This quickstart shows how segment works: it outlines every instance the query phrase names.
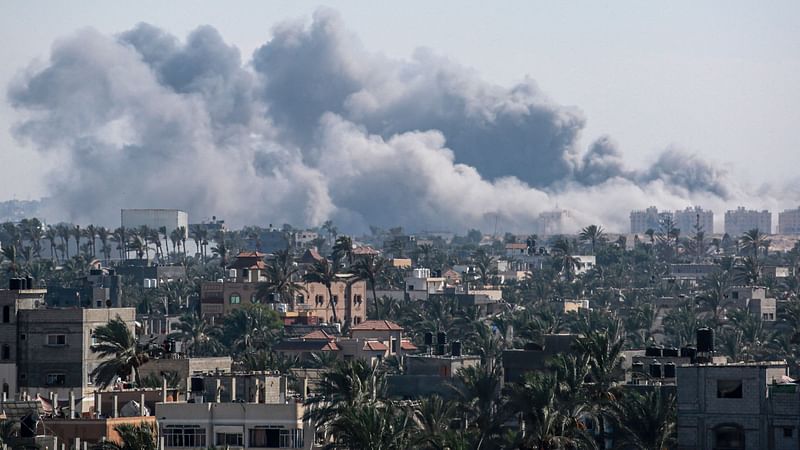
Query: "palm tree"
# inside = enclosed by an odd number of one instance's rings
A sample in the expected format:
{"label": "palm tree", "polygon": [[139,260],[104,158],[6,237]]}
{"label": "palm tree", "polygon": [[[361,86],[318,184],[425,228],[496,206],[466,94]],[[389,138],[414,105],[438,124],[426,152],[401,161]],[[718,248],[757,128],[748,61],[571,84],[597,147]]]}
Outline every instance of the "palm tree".
{"label": "palm tree", "polygon": [[177,327],[177,331],[172,333],[171,337],[179,339],[184,343],[184,347],[188,356],[198,356],[213,355],[222,350],[222,346],[218,339],[220,335],[220,331],[218,327],[210,324],[201,318],[198,314],[192,313],[187,313],[181,317]]}
{"label": "palm tree", "polygon": [[345,411],[357,405],[376,402],[384,393],[385,389],[384,374],[376,367],[361,359],[346,361],[339,361],[322,374],[315,390],[316,395],[307,398],[304,419],[309,419],[320,429],[324,428]]}
{"label": "palm tree", "polygon": [[245,353],[254,349],[269,348],[283,329],[282,323],[277,313],[259,304],[253,304],[234,310],[225,317],[222,328],[222,340],[234,353],[239,354]]}
{"label": "palm tree", "polygon": [[333,442],[324,448],[329,449],[340,449],[345,450],[360,449],[383,450],[404,450],[408,448],[413,431],[413,424],[411,416],[406,409],[398,407],[391,403],[372,402],[365,404],[359,404],[345,410],[329,423],[329,429],[333,437]]}
{"label": "palm tree", "polygon": [[569,241],[565,238],[559,238],[552,247],[552,250],[555,256],[555,263],[557,268],[564,277],[568,280],[572,280],[580,260],[572,255],[572,247]]}
{"label": "palm tree", "polygon": [[759,231],[760,230],[756,228],[750,230],[743,234],[740,240],[743,250],[751,250],[753,259],[756,261],[758,260],[758,253],[763,249],[768,249],[770,242],[765,234]]}
{"label": "palm tree", "polygon": [[216,246],[212,248],[212,254],[220,258],[220,266],[224,268],[227,266],[227,256],[229,251],[224,241],[219,241]]}
{"label": "palm tree", "polygon": [[501,406],[502,369],[498,366],[491,368],[487,366],[471,366],[460,369],[453,386],[459,406],[459,410],[470,424],[474,425],[478,434],[475,448],[480,449],[492,439],[499,435],[502,426],[506,418],[504,410]]}
{"label": "palm tree", "polygon": [[186,243],[188,232],[186,228],[187,227],[181,226],[176,229],[182,248],[184,260],[186,259]]}
{"label": "palm tree", "polygon": [[332,258],[348,262],[351,266],[353,262],[353,243],[351,237],[344,235],[340,235],[336,240],[334,244],[333,249]]}
{"label": "palm tree", "polygon": [[494,258],[483,249],[481,247],[473,253],[473,260],[480,284],[483,286],[492,283],[492,279],[497,275],[497,266],[493,263],[495,262]]}
{"label": "palm tree", "polygon": [[610,409],[615,425],[614,443],[620,448],[640,450],[656,450],[668,448],[673,448],[676,444],[677,433],[675,397],[659,389],[650,390],[641,394],[634,390],[628,389],[623,397],[617,401],[610,404]]}
{"label": "palm tree", "polygon": [[593,255],[595,254],[596,244],[603,239],[604,229],[600,226],[592,224],[582,229],[579,236],[582,241],[591,243],[591,251]]}
{"label": "palm tree", "polygon": [[198,224],[194,226],[190,227],[190,238],[194,241],[196,249],[196,254],[201,254],[201,244],[203,239],[201,232],[201,228]]}
{"label": "palm tree", "polygon": [[57,246],[56,241],[58,237],[58,233],[56,229],[52,226],[48,226],[45,231],[44,238],[50,242],[50,247],[49,245],[52,260],[57,261],[58,257],[56,247]]}
{"label": "palm tree", "polygon": [[416,435],[413,439],[414,446],[424,448],[438,450],[443,450],[448,447],[447,439],[451,423],[456,417],[456,404],[446,401],[437,395],[432,396],[421,399],[414,409],[414,420],[417,431]]}
{"label": "palm tree", "polygon": [[101,244],[101,249],[105,263],[108,264],[110,259],[111,248],[109,244],[109,241],[112,235],[111,231],[105,227],[102,226],[97,228],[97,235],[100,240]]}
{"label": "palm tree", "polygon": [[331,309],[333,322],[338,322],[336,306],[332,292],[332,286],[338,279],[338,275],[341,269],[341,263],[336,258],[332,261],[325,259],[321,259],[313,264],[309,271],[304,275],[304,280],[308,282],[314,282],[323,284],[326,288],[328,293],[329,305]]}
{"label": "palm tree", "polygon": [[299,294],[305,291],[305,287],[296,281],[299,277],[299,268],[294,263],[294,257],[288,249],[275,252],[275,256],[268,261],[265,271],[267,281],[259,283],[256,293],[256,297],[260,300],[269,300],[273,295],[277,295],[281,302],[289,302],[294,309],[296,299]]}
{"label": "palm tree", "polygon": [[741,264],[735,267],[735,278],[738,283],[741,283],[749,286],[756,285],[761,281],[763,270],[763,262],[758,261],[756,257],[745,257]]}
{"label": "palm tree", "polygon": [[2,254],[5,258],[9,260],[9,266],[7,267],[7,271],[12,277],[16,277],[18,273],[19,268],[17,264],[17,247],[13,244],[2,247]]}
{"label": "palm tree", "polygon": [[731,284],[731,273],[725,270],[719,269],[709,274],[702,280],[701,285],[702,293],[698,299],[707,306],[711,310],[714,321],[718,323],[721,309],[725,307],[725,302],[728,290]]}
{"label": "palm tree", "polygon": [[386,260],[378,255],[365,255],[358,258],[352,268],[358,278],[367,281],[372,291],[373,297],[373,303],[377,302],[377,297],[376,290],[377,280],[381,278],[387,267],[387,260]]}
{"label": "palm tree", "polygon": [[157,448],[154,431],[150,425],[146,423],[141,423],[140,425],[122,424],[115,426],[115,430],[119,436],[119,442],[109,441],[105,441],[95,446],[94,450],[156,450]]}
{"label": "palm tree", "polygon": [[64,247],[62,253],[62,260],[69,258],[69,241],[71,237],[71,228],[65,224],[58,224],[56,227],[58,234],[61,239],[61,243]]}
{"label": "palm tree", "polygon": [[104,359],[90,374],[95,383],[103,389],[115,381],[117,377],[126,378],[132,373],[137,386],[141,384],[139,373],[139,367],[149,360],[144,347],[138,341],[126,322],[118,316],[106,324],[95,329],[93,335],[96,343],[91,345],[90,349]]}

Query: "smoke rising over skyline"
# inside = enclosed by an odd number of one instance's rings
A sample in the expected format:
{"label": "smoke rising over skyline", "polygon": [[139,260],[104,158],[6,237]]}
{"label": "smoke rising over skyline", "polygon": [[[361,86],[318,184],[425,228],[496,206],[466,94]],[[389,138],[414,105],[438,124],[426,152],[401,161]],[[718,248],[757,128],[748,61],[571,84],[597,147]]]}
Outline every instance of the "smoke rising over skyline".
{"label": "smoke rising over skyline", "polygon": [[370,225],[461,230],[471,227],[490,229],[497,220],[501,229],[525,232],[542,212],[564,207],[574,212],[572,229],[594,222],[613,230],[626,230],[628,211],[653,204],[673,209],[699,203],[718,212],[740,204],[769,208],[797,206],[797,189],[763,186],[756,191],[732,179],[721,166],[675,148],[666,148],[648,168],[628,166],[612,137],[603,137],[580,149],[579,138],[587,120],[581,111],[548,98],[529,77],[508,88],[488,83],[470,69],[424,48],[407,60],[392,59],[366,49],[335,11],[320,9],[309,24],[286,22],[275,27],[272,38],[247,57],[211,26],[200,26],[183,40],[147,23],[112,36],[85,28],[54,43],[49,61],[29,67],[8,88],[8,99],[22,117],[14,129],[15,136],[59,163],[47,177],[52,200],[48,218],[115,225],[121,207],[172,207],[187,210],[191,217],[217,215],[236,225],[279,223],[314,226],[330,218],[346,230],[363,231]]}

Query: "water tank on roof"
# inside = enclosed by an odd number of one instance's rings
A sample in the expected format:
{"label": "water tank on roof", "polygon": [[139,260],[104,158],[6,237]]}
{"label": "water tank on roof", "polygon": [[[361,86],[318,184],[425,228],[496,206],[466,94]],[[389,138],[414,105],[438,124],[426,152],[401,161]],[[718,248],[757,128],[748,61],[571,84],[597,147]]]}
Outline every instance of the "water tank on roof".
{"label": "water tank on roof", "polygon": [[686,358],[691,358],[693,359],[696,355],[696,349],[693,347],[688,346],[680,349],[680,356]]}
{"label": "water tank on roof", "polygon": [[650,371],[650,376],[653,378],[661,378],[662,374],[662,364],[657,361],[658,360],[654,360],[650,363],[649,367]]}
{"label": "water tank on roof", "polygon": [[650,346],[645,349],[645,356],[660,357],[663,355],[663,349],[659,346]]}
{"label": "water tank on roof", "polygon": [[21,289],[21,283],[19,278],[13,278],[9,279],[9,289],[12,290],[17,290]]}
{"label": "water tank on roof", "polygon": [[696,332],[697,342],[697,353],[710,353],[714,351],[714,333],[713,329],[706,327],[698,328]]}
{"label": "water tank on roof", "polygon": [[443,332],[438,332],[437,335],[437,344],[438,344],[442,345],[447,343],[447,333]]}
{"label": "water tank on roof", "polygon": [[433,333],[429,332],[426,332],[424,335],[424,343],[426,346],[430,346],[433,345]]}
{"label": "water tank on roof", "polygon": [[679,356],[679,352],[677,348],[672,347],[668,347],[663,349],[662,354],[665,357],[677,357]]}
{"label": "water tank on roof", "polygon": [[663,374],[664,378],[675,378],[676,374],[676,366],[673,362],[668,362],[663,365]]}
{"label": "water tank on roof", "polygon": [[636,373],[644,373],[644,364],[641,362],[637,361],[637,362],[632,363],[632,371]]}

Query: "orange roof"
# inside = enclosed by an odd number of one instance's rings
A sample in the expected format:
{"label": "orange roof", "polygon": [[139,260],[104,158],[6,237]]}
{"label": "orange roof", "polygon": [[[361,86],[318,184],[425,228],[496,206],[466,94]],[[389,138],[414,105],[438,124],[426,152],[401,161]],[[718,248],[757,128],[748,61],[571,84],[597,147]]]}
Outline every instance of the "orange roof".
{"label": "orange roof", "polygon": [[506,250],[507,249],[527,249],[527,244],[523,243],[509,243],[505,245]]}
{"label": "orange roof", "polygon": [[324,259],[319,253],[316,248],[312,248],[307,250],[300,258],[300,262],[304,264],[312,264],[317,261],[321,261]]}
{"label": "orange roof", "polygon": [[255,251],[242,251],[235,257],[240,258],[262,258],[266,256],[268,254]]}
{"label": "orange roof", "polygon": [[316,330],[306,334],[301,337],[301,339],[308,340],[331,340],[335,339],[323,330]]}
{"label": "orange roof", "polygon": [[376,250],[369,246],[361,246],[363,247],[358,247],[354,249],[353,249],[352,253],[355,255],[377,255],[381,253],[377,250]]}
{"label": "orange roof", "polygon": [[406,339],[402,339],[401,342],[401,349],[405,351],[414,351],[419,349],[410,341],[411,340]]}
{"label": "orange roof", "polygon": [[382,342],[376,341],[365,341],[363,350],[378,351],[387,351],[388,347],[384,344]]}
{"label": "orange roof", "polygon": [[387,330],[396,331],[403,331],[402,327],[395,323],[387,320],[367,320],[357,325],[351,326],[351,331],[366,331],[364,330],[375,331],[379,330],[383,331]]}

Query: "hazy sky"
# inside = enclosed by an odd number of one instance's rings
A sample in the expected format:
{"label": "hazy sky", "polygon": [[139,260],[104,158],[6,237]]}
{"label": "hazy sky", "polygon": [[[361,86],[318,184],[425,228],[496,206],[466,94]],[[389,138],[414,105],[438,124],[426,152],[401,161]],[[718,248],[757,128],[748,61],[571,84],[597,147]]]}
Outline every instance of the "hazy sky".
{"label": "hazy sky", "polygon": [[[348,28],[356,34],[368,50],[395,58],[408,59],[417,47],[424,47],[476,71],[486,81],[507,86],[530,76],[554,102],[580,108],[588,120],[580,142],[585,146],[601,135],[610,134],[632,166],[651,164],[659,151],[671,145],[695,153],[756,183],[793,181],[800,166],[800,81],[800,1],[745,2],[729,1],[680,2],[601,1],[503,2],[431,1],[377,2],[313,2],[293,1],[244,1],[208,2],[192,1],[158,1],[4,2],[0,9],[0,85],[5,86],[34,60],[47,61],[52,42],[87,26],[112,35],[142,22],[150,23],[181,37],[203,23],[215,26],[227,42],[238,46],[246,62],[256,48],[270,39],[274,24],[288,20],[307,22],[318,7],[328,6],[339,11]],[[4,98],[0,108],[0,162],[6,170],[0,180],[0,198],[36,198],[45,193],[45,181],[29,170],[9,169],[51,163],[13,140],[8,129],[20,118]]]}

